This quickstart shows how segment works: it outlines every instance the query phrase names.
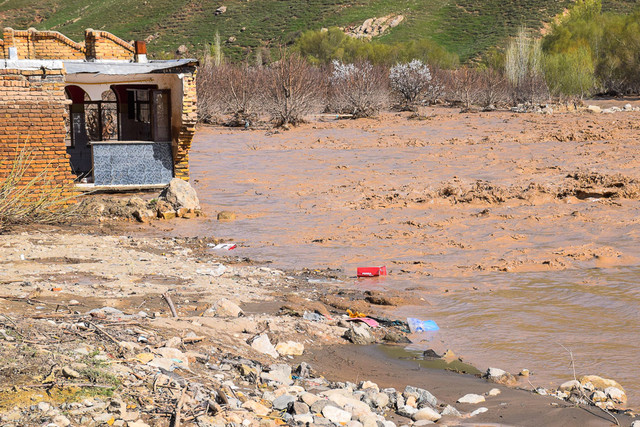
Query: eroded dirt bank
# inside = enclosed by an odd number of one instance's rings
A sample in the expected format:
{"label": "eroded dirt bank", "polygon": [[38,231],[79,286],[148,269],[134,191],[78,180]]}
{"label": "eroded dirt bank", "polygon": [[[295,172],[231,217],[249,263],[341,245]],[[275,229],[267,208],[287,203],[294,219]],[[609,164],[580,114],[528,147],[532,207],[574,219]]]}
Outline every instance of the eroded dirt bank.
{"label": "eroded dirt bank", "polygon": [[[581,409],[563,401],[505,387],[470,376],[419,368],[410,362],[390,362],[375,351],[345,345],[343,334],[353,326],[342,318],[347,306],[380,316],[389,314],[382,301],[397,303],[399,296],[342,290],[325,277],[289,273],[212,253],[208,244],[216,241],[210,238],[185,239],[115,236],[101,233],[97,224],[93,233],[72,233],[50,228],[2,236],[0,281],[3,285],[0,306],[2,328],[0,409],[3,425],[129,425],[186,425],[275,425],[311,421],[319,425],[326,418],[339,425],[347,416],[364,426],[386,419],[385,426],[406,424],[420,407],[422,416],[433,416],[432,405],[443,414],[442,424],[491,423],[522,425],[609,425],[611,418],[597,408]],[[401,341],[404,333],[391,325],[371,332],[377,340]],[[276,345],[277,353],[253,343],[264,334]],[[483,397],[482,403],[455,403],[469,392]],[[174,319],[163,294],[169,294],[179,317]],[[325,314],[323,319],[299,317],[305,313]],[[623,414],[615,415],[626,426],[633,420]],[[229,300],[245,308],[241,317]],[[300,353],[292,342],[305,346],[301,356],[288,357]]]}

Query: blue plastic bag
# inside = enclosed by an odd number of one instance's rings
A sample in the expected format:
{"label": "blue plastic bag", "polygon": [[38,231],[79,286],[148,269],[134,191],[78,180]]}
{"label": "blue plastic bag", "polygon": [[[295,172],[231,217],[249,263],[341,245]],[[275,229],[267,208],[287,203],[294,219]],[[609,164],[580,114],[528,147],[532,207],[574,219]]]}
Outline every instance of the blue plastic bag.
{"label": "blue plastic bag", "polygon": [[422,320],[415,318],[407,318],[407,323],[411,332],[413,333],[422,332],[426,332],[435,331],[439,330],[439,328],[435,321],[431,320]]}

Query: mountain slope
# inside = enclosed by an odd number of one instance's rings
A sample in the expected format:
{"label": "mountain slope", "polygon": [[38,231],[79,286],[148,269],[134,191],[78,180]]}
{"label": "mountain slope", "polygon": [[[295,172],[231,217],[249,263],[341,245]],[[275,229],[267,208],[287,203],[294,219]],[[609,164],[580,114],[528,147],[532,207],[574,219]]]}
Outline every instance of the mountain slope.
{"label": "mountain slope", "polygon": [[[149,48],[151,53],[160,56],[170,55],[180,44],[188,45],[191,55],[202,52],[208,43],[212,43],[217,30],[223,40],[225,53],[235,59],[241,59],[257,48],[291,42],[303,30],[334,26],[358,25],[368,18],[392,14],[401,14],[405,16],[404,22],[379,39],[390,43],[418,38],[429,38],[458,54],[464,60],[500,43],[523,26],[537,28],[570,5],[571,0],[311,0],[37,0],[0,0],[0,25],[22,29],[30,27],[56,30],[76,40],[82,40],[84,28],[104,29],[126,39],[150,39]],[[603,6],[604,9],[629,10],[635,5],[635,0],[616,0]],[[224,14],[216,15],[215,10],[223,4],[228,8]]]}

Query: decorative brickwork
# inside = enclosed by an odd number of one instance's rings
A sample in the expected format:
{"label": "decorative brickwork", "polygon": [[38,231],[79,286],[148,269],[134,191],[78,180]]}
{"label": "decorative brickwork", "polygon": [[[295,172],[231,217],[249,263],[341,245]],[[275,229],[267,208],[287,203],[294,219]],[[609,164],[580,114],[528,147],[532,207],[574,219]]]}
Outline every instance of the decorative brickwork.
{"label": "decorative brickwork", "polygon": [[174,173],[175,177],[188,181],[189,179],[189,172],[188,155],[191,147],[191,143],[196,130],[197,114],[196,77],[195,68],[192,73],[184,75],[182,80],[183,90],[182,117],[181,126],[178,134],[177,145],[174,149]]}
{"label": "decorative brickwork", "polygon": [[110,33],[102,31],[96,31],[88,28],[85,33],[86,59],[95,59],[132,60],[135,54],[135,50],[133,44],[127,42],[117,37]]}
{"label": "decorative brickwork", "polygon": [[19,31],[8,28],[3,29],[3,57],[8,58],[8,47],[16,47],[20,59],[85,59],[85,48],[83,44],[77,43],[58,32],[52,31],[38,31],[34,29],[30,29],[26,31]]}
{"label": "decorative brickwork", "polygon": [[[64,91],[64,74],[62,70],[33,71],[0,69],[0,180],[7,177],[17,156],[23,148],[32,156],[30,165],[24,176],[25,182],[45,171],[52,184],[73,184],[74,177],[71,173],[65,145],[65,131],[64,116],[67,103]],[[44,189],[46,182],[42,181],[34,186],[34,197],[38,196],[36,191]],[[72,194],[70,189],[66,195]]]}
{"label": "decorative brickwork", "polygon": [[78,43],[55,31],[39,31],[32,28],[25,31],[20,31],[5,27],[3,31],[3,40],[0,40],[0,58],[8,58],[8,47],[17,47],[18,59],[55,59],[59,60],[86,59],[133,60],[135,52],[134,45],[123,40],[108,32],[86,29],[84,43]]}

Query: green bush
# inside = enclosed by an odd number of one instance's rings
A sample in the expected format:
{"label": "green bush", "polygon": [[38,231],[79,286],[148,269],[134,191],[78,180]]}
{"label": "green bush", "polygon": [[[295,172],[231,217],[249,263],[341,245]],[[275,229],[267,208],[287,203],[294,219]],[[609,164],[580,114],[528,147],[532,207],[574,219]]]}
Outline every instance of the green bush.
{"label": "green bush", "polygon": [[458,65],[459,61],[457,55],[450,53],[434,42],[426,39],[414,40],[403,43],[390,44],[351,37],[338,28],[334,27],[326,30],[304,32],[295,42],[294,49],[313,64],[328,64],[332,61],[337,60],[344,63],[352,63],[360,61],[366,61],[376,65],[384,65],[391,66],[397,63],[406,63],[416,59],[439,68],[452,68]]}
{"label": "green bush", "polygon": [[545,58],[544,65],[545,77],[550,91],[554,96],[563,97],[578,97],[581,99],[591,93],[595,86],[594,65],[592,60],[591,49],[587,46],[582,46],[568,52],[562,53],[549,54]]}
{"label": "green bush", "polygon": [[[559,67],[575,67],[578,63],[589,66],[586,56],[588,52],[591,58],[591,66],[587,67],[593,70],[593,86],[602,92],[617,93],[637,93],[640,89],[640,11],[627,14],[601,13],[601,0],[579,0],[567,15],[556,19],[549,33],[543,40],[543,49],[553,63],[548,73],[559,73]],[[576,93],[576,87],[588,82],[586,71],[582,70],[581,82],[570,85],[569,92]],[[564,55],[568,57],[565,61],[555,55]],[[558,82],[557,87],[567,87],[565,83]],[[562,74],[571,74],[571,70],[564,70]]]}

